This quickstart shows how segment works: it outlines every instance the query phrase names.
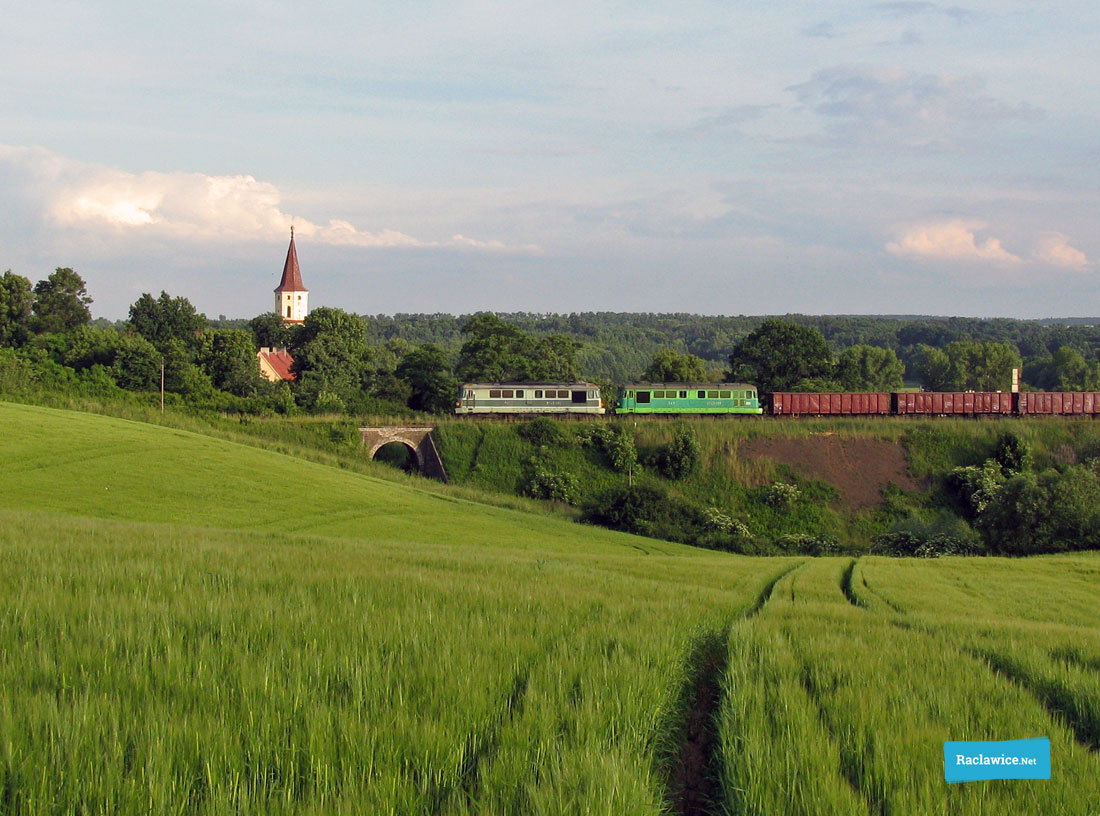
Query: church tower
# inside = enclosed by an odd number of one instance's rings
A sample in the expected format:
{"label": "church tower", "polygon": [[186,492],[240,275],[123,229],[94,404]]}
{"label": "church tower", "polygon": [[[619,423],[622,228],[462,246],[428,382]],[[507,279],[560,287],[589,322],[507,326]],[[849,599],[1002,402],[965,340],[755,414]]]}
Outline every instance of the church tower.
{"label": "church tower", "polygon": [[276,295],[276,310],[284,323],[299,323],[303,322],[308,312],[308,291],[303,284],[295,246],[293,226],[291,226],[291,238],[280,284],[274,291]]}

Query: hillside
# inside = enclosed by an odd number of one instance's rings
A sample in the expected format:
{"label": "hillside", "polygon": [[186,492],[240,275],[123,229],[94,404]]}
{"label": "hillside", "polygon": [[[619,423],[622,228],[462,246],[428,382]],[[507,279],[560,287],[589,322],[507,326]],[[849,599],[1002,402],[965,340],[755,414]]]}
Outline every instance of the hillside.
{"label": "hillside", "polygon": [[[73,412],[0,404],[0,564],[0,812],[11,813],[511,814],[807,813],[1091,814],[1100,802],[1100,617],[1094,603],[1100,560],[1091,554],[1034,559],[749,558],[654,541],[478,503],[192,433]],[[944,740],[1008,739],[1048,735],[1053,772],[1048,782],[944,784]]]}
{"label": "hillside", "polygon": [[[1063,476],[1094,487],[1100,435],[1093,422],[1058,418],[1007,419],[999,421],[939,418],[805,419],[673,417],[611,418],[594,422],[529,423],[456,420],[442,422],[434,435],[452,481],[503,494],[542,496],[558,482],[570,490],[552,497],[577,507],[588,517],[625,516],[619,505],[604,513],[603,508],[636,488],[653,497],[667,496],[671,523],[646,519],[632,528],[629,517],[618,529],[651,530],[653,534],[704,546],[752,554],[867,553],[875,538],[902,529],[931,537],[946,529],[980,547],[966,493],[953,481],[958,468],[981,468],[1004,444],[1018,445],[1026,454],[1026,477],[1052,478],[1047,471],[1091,462],[1092,472]],[[689,467],[673,474],[661,464],[678,437],[695,450]],[[987,497],[1011,475],[1006,470],[987,491]],[[1067,549],[1093,547],[1084,541]],[[623,451],[637,454],[623,460]]]}

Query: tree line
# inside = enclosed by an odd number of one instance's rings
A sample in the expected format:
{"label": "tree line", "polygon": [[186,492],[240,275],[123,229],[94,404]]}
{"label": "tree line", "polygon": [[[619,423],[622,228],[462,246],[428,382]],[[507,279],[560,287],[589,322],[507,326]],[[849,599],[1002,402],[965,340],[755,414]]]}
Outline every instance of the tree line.
{"label": "tree line", "polygon": [[[609,404],[615,397],[615,386],[628,382],[749,382],[762,391],[891,391],[916,384],[928,390],[1009,390],[1012,368],[1023,369],[1023,387],[1039,390],[1100,390],[1100,329],[1090,325],[1048,325],[1033,321],[883,317],[704,317],[699,315],[594,313],[565,315],[511,314],[358,316],[330,306],[313,310],[301,325],[286,324],[272,311],[248,320],[208,320],[183,296],[144,294],[132,304],[125,322],[92,321],[86,283],[72,268],[59,268],[36,284],[9,271],[0,277],[0,342],[8,360],[31,366],[40,384],[94,391],[154,391],[160,386],[186,403],[236,411],[391,413],[403,411],[450,412],[460,382],[589,380],[604,387]],[[292,383],[269,383],[259,375],[255,354],[259,347],[286,347],[294,359]]]}

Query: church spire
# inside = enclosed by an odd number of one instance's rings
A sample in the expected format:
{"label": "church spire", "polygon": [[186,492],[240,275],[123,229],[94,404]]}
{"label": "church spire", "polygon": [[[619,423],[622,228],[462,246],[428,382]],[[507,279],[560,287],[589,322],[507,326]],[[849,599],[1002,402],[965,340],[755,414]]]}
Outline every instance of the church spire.
{"label": "church spire", "polygon": [[275,290],[277,305],[277,311],[284,322],[291,322],[298,323],[303,321],[308,311],[308,292],[302,280],[296,249],[294,237],[294,229],[292,224],[290,241],[280,284]]}

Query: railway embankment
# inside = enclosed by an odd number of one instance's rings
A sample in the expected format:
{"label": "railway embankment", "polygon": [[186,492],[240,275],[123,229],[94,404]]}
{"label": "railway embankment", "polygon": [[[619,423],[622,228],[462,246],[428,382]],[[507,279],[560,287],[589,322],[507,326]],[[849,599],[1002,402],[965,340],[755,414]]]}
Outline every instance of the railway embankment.
{"label": "railway embankment", "polygon": [[[1006,511],[995,501],[1004,490],[1031,491],[1031,487],[1045,488],[1052,506],[1068,491],[1100,489],[1096,477],[1100,455],[1100,424],[1087,420],[1005,418],[997,420],[883,418],[799,420],[629,417],[589,422],[443,422],[434,435],[452,481],[489,492],[533,497],[557,503],[582,520],[629,531],[709,547],[758,554],[892,553],[925,555],[987,552],[994,519],[986,511]],[[1047,543],[1039,551],[1077,548],[1071,542]],[[1035,507],[1037,522],[1058,508]],[[1080,512],[1059,535],[1084,522]]]}

